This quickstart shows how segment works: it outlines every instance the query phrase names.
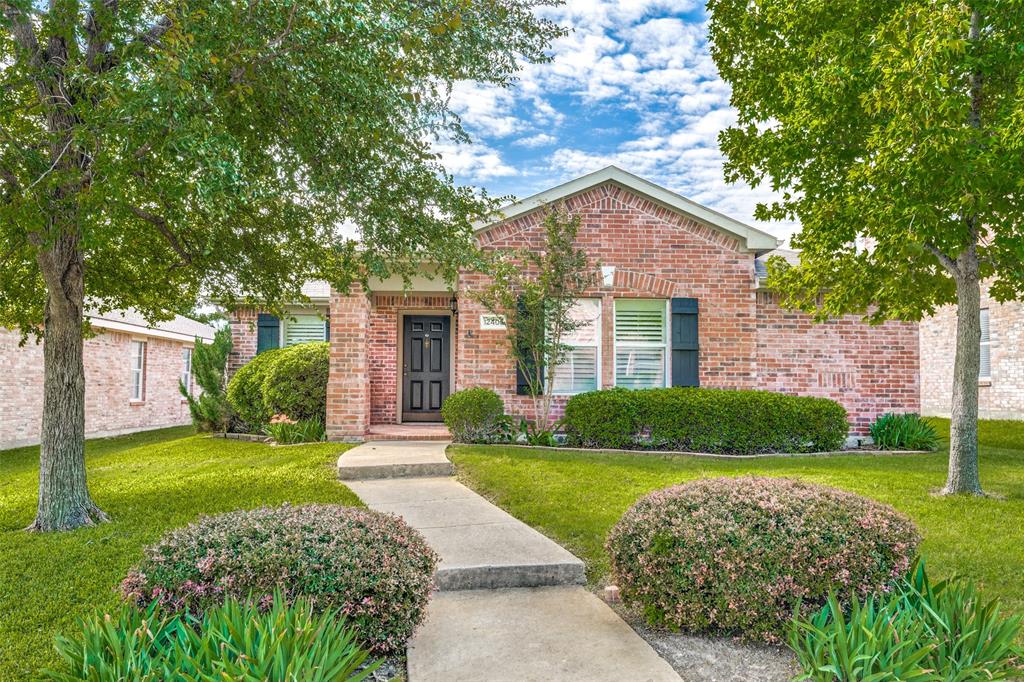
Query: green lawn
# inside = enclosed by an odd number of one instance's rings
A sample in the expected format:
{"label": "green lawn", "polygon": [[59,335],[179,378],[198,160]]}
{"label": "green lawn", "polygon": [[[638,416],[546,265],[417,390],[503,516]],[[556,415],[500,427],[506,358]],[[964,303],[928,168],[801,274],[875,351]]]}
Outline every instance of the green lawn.
{"label": "green lawn", "polygon": [[333,464],[347,445],[331,444],[275,448],[266,445],[191,435],[191,428],[179,428],[87,442],[88,481],[95,501],[113,517],[110,524],[61,534],[33,534],[22,531],[33,519],[38,478],[38,447],[0,452],[0,680],[20,680],[30,677],[41,667],[57,664],[52,644],[54,633],[74,631],[76,617],[117,603],[116,588],[130,566],[140,558],[143,546],[156,540],[165,530],[187,524],[201,514],[285,503],[324,502],[361,505],[358,499],[335,479]]}
{"label": "green lawn", "polygon": [[[945,481],[947,451],[924,455],[856,456],[730,460],[694,457],[546,450],[492,446],[455,446],[448,451],[463,480],[520,519],[547,534],[586,561],[590,582],[600,584],[607,579],[608,561],[603,545],[607,532],[629,506],[647,492],[694,478],[748,474],[798,477],[859,493],[893,505],[915,519],[925,538],[922,549],[931,572],[938,577],[961,573],[977,580],[988,596],[999,596],[1011,611],[1024,614],[1024,422],[989,422],[982,425],[981,474],[984,489],[1003,498],[940,498],[930,494]],[[948,422],[935,420],[943,436],[948,432]]]}

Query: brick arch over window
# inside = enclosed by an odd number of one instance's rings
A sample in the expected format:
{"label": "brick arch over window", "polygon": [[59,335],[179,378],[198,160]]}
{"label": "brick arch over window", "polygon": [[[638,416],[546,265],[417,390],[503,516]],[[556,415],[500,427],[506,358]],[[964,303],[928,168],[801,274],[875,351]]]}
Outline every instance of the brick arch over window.
{"label": "brick arch over window", "polygon": [[617,288],[630,289],[659,298],[668,298],[673,296],[677,287],[677,283],[671,280],[653,275],[620,268],[616,268],[613,279],[613,286]]}

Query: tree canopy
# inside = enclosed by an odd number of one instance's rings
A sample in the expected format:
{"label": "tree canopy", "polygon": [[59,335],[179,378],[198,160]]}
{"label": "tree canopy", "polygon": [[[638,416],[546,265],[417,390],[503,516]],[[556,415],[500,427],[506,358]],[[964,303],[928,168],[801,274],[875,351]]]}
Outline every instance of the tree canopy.
{"label": "tree canopy", "polygon": [[[1024,295],[1024,2],[933,2],[922,0],[757,0],[710,0],[712,54],[724,79],[730,83],[739,121],[720,136],[728,179],[770,183],[782,199],[757,208],[758,219],[798,220],[802,228],[791,241],[801,252],[800,267],[789,268],[778,259],[772,263],[772,282],[792,304],[825,317],[851,312],[865,313],[876,319],[915,319],[957,299],[953,267],[959,254],[976,242],[981,279],[991,279],[991,294],[1003,300]],[[978,36],[971,36],[972,13],[976,17]]]}
{"label": "tree canopy", "polygon": [[542,61],[546,44],[561,30],[532,14],[533,0],[430,1],[262,0],[211,3],[188,0],[54,0],[47,6],[28,0],[4,0],[0,8],[0,324],[34,330],[42,321],[47,291],[37,258],[68,229],[78,237],[83,257],[86,298],[103,308],[134,307],[154,318],[191,305],[201,291],[229,303],[241,296],[275,302],[294,295],[308,277],[323,276],[340,286],[371,275],[410,271],[421,253],[443,263],[459,262],[474,221],[492,207],[484,194],[455,184],[429,147],[434,137],[466,137],[448,105],[449,86],[463,78],[508,86],[521,59]]}

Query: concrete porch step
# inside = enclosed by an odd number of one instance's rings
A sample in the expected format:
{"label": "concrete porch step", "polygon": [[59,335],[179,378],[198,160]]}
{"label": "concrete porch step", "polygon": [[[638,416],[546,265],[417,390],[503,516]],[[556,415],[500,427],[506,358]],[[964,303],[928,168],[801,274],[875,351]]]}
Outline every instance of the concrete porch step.
{"label": "concrete porch step", "polygon": [[362,480],[349,482],[347,486],[372,509],[398,515],[419,531],[441,558],[435,578],[438,588],[443,591],[584,584],[585,578],[583,562],[547,537],[524,524],[451,478],[404,478],[385,480]]}
{"label": "concrete porch step", "polygon": [[376,441],[362,444],[344,453],[338,458],[338,478],[346,481],[410,477],[449,476],[454,473],[454,467],[444,454],[448,442],[436,441],[390,441]]}
{"label": "concrete porch step", "polygon": [[408,423],[406,424],[393,424],[371,425],[368,429],[363,441],[451,441],[451,436],[444,424],[434,423]]}

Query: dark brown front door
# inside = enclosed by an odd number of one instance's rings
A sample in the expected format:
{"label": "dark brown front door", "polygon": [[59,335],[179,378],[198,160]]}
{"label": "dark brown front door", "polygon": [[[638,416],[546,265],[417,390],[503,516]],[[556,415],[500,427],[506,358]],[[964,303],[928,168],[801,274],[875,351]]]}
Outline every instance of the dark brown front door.
{"label": "dark brown front door", "polygon": [[443,316],[405,316],[403,330],[403,374],[402,421],[441,421],[440,407],[449,392],[450,382],[450,318]]}

